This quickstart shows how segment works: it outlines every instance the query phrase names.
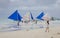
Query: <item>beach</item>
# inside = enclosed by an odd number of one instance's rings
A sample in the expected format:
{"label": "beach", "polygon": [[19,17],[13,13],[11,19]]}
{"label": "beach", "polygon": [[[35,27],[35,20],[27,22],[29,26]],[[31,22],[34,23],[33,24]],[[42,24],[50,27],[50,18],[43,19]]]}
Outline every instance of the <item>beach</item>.
{"label": "beach", "polygon": [[60,38],[60,0],[0,0],[0,38]]}
{"label": "beach", "polygon": [[56,27],[54,28],[50,28],[50,32],[45,32],[45,29],[41,29],[29,30],[30,31],[24,30],[25,31],[21,30],[22,31],[18,30],[20,31],[7,32],[0,32],[0,38],[60,38],[60,34],[57,33],[60,33],[60,27]]}
{"label": "beach", "polygon": [[7,32],[0,32],[0,38],[60,38],[60,25],[58,24],[54,24],[57,26],[51,27],[49,28],[49,32],[45,32],[45,28],[36,29],[30,30],[20,30]]}

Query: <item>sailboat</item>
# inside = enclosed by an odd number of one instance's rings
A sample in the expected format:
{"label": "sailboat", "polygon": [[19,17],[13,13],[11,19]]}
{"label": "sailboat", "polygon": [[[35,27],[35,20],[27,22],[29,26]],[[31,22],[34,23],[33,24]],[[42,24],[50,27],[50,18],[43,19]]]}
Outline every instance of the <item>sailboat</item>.
{"label": "sailboat", "polygon": [[47,13],[45,14],[44,12],[40,12],[42,13],[38,15],[40,16],[37,16],[37,19],[41,20],[45,20],[46,21],[51,19],[51,18]]}
{"label": "sailboat", "polygon": [[34,20],[33,16],[31,12],[27,12],[23,17],[23,21],[26,23],[30,22],[30,21]]}
{"label": "sailboat", "polygon": [[7,18],[15,21],[18,21],[17,25],[19,26],[19,22],[21,22],[22,17],[18,12],[18,10],[17,10]]}
{"label": "sailboat", "polygon": [[41,14],[39,14],[36,18],[40,20],[44,20],[41,18],[45,15],[44,12],[41,12]]}

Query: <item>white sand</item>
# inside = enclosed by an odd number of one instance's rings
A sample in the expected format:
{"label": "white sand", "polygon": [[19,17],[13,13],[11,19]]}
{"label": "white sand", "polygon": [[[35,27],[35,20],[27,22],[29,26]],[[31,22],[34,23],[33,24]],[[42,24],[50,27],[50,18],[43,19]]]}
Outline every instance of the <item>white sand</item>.
{"label": "white sand", "polygon": [[[49,32],[45,32],[45,28],[35,29],[27,31],[28,30],[21,30],[8,32],[0,32],[0,38],[60,38],[60,23],[59,21],[55,22],[51,22],[50,25],[50,31]],[[38,24],[42,25],[41,24],[40,21]],[[58,23],[59,23],[59,24],[55,24]],[[25,25],[25,24],[24,23],[24,25]],[[45,24],[44,25],[45,27]],[[28,25],[27,24],[27,26],[28,26]],[[52,27],[51,28],[51,26],[52,26]]]}
{"label": "white sand", "polygon": [[10,32],[0,32],[0,38],[60,38],[60,34],[56,34],[59,33],[60,33],[60,27],[56,26],[58,27],[50,27],[50,32],[45,32],[45,28],[43,29],[37,29],[26,31],[27,30],[22,30]]}

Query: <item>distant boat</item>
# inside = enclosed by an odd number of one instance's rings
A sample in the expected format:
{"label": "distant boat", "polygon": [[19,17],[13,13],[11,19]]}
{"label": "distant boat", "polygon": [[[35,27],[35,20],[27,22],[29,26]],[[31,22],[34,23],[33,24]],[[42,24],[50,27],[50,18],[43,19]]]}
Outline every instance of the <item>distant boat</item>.
{"label": "distant boat", "polygon": [[17,25],[19,26],[19,22],[21,21],[22,17],[18,12],[18,10],[15,11],[15,12],[8,17],[8,19],[11,19],[15,21],[18,21]]}
{"label": "distant boat", "polygon": [[51,21],[52,19],[53,21],[56,20],[60,20],[60,18],[55,17],[51,17]]}

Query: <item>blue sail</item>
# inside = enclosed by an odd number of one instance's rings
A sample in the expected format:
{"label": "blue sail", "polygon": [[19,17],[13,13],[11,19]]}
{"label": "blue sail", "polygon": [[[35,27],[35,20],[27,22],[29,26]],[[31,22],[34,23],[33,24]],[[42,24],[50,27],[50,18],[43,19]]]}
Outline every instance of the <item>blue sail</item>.
{"label": "blue sail", "polygon": [[45,15],[43,11],[38,17],[37,15],[37,19],[42,20],[44,19],[41,18]]}
{"label": "blue sail", "polygon": [[31,19],[34,20],[32,13],[30,11]]}
{"label": "blue sail", "polygon": [[15,12],[8,17],[8,19],[11,19],[15,21],[21,21],[22,18],[21,15],[20,16],[17,9]]}

